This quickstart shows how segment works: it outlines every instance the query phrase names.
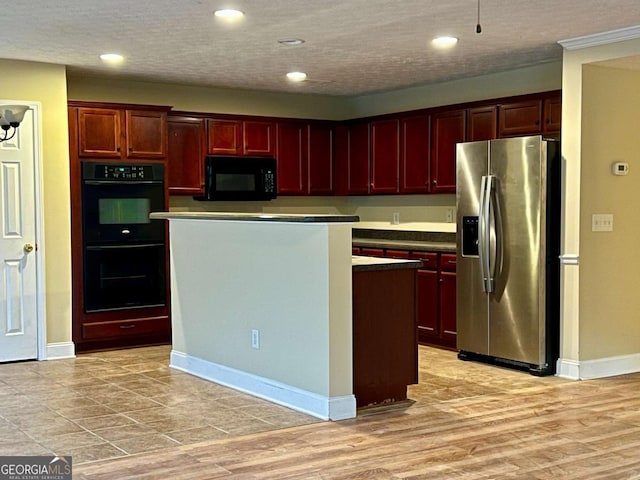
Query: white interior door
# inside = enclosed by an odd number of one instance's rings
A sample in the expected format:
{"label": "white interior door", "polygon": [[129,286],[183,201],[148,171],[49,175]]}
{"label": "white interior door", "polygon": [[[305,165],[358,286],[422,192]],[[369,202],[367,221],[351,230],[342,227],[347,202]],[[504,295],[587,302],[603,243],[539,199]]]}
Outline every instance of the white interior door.
{"label": "white interior door", "polygon": [[0,143],[0,219],[1,223],[0,254],[0,362],[38,358],[38,328],[36,246],[35,179],[34,175],[35,157],[34,118],[33,111],[29,109],[15,136],[10,140]]}

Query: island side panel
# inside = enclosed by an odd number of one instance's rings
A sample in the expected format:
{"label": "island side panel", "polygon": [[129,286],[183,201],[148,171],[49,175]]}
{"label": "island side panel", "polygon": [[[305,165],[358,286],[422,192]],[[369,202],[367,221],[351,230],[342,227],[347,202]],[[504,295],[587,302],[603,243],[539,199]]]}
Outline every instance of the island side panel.
{"label": "island side panel", "polygon": [[415,310],[415,269],[382,269],[382,270],[353,271],[353,339],[354,391],[358,407],[383,404],[406,399],[407,385],[418,383],[417,328]]}
{"label": "island side panel", "polygon": [[[350,283],[343,282],[341,292],[331,286],[339,276],[350,277],[350,240],[341,239],[333,246],[329,245],[329,228],[351,228],[346,225],[309,224],[200,220],[170,220],[171,246],[173,349],[193,357],[254,375],[326,397],[352,394],[351,375],[338,375],[336,367],[332,368],[331,356],[342,359],[350,358],[351,332],[350,297]],[[252,330],[259,330],[260,349],[251,348]],[[330,339],[340,339],[333,350]],[[349,343],[349,354],[343,350],[347,338]],[[346,264],[342,267],[331,267],[335,262]]]}

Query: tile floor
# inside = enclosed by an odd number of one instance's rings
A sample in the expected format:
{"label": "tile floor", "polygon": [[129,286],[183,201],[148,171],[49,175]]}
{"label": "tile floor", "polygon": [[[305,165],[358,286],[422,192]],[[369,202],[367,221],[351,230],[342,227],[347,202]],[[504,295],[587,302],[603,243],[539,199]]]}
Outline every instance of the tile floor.
{"label": "tile floor", "polygon": [[77,464],[125,456],[164,448],[318,422],[315,418],[169,368],[170,345],[77,355],[75,359],[46,362],[20,362],[0,365],[0,455],[73,455],[73,464]]}

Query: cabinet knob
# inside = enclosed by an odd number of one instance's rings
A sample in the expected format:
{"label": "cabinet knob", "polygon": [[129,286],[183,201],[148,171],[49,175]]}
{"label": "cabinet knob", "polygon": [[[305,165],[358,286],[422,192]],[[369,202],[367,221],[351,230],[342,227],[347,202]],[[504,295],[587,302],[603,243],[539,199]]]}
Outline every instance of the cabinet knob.
{"label": "cabinet knob", "polygon": [[116,147],[116,151],[119,152],[121,151],[121,149],[118,145],[118,147]]}
{"label": "cabinet knob", "polygon": [[133,146],[129,146],[128,149],[129,151],[133,151],[134,147],[133,149]]}

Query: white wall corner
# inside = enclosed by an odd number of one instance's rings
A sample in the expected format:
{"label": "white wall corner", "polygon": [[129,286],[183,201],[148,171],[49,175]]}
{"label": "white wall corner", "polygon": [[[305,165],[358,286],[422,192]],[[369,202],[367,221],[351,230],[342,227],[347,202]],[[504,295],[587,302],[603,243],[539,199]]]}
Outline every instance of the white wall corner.
{"label": "white wall corner", "polygon": [[599,33],[557,41],[565,50],[575,50],[587,48],[595,46],[608,44],[640,38],[640,25],[633,26]]}
{"label": "white wall corner", "polygon": [[47,344],[46,349],[46,357],[42,360],[56,360],[72,358],[76,358],[75,351],[75,346],[73,342],[61,342],[57,343],[51,343]]}
{"label": "white wall corner", "polygon": [[574,380],[580,380],[580,362],[575,360],[565,359],[560,358],[557,362],[556,376],[563,378]]}

